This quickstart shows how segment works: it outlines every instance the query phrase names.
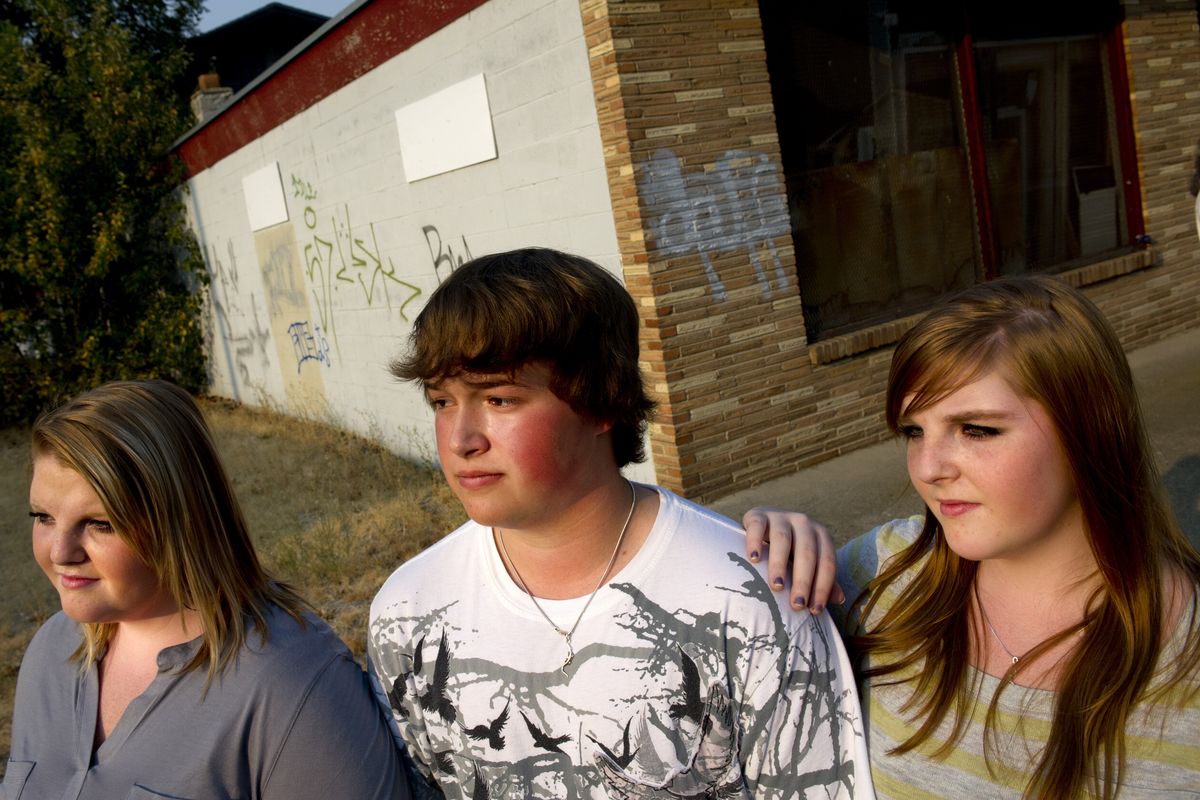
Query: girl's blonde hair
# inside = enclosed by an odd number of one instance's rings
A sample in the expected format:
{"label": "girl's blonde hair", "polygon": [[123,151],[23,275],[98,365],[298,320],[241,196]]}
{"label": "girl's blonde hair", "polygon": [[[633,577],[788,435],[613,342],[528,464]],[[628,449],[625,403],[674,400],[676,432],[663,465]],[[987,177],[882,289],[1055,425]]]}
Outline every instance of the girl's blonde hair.
{"label": "girl's blonde hair", "polygon": [[[242,511],[219,460],[207,425],[196,402],[184,390],[163,380],[112,382],[82,394],[38,418],[32,430],[32,451],[34,458],[49,456],[81,475],[97,493],[116,535],[150,568],[180,609],[195,610],[203,627],[203,644],[183,671],[206,667],[210,683],[246,642],[250,625],[265,639],[272,603],[299,620],[306,606],[289,586],[272,581],[260,564],[248,534]],[[74,655],[86,668],[100,656],[116,630],[116,623],[83,623],[84,640]]]}
{"label": "girl's blonde hair", "polygon": [[[886,395],[886,419],[897,434],[901,415],[909,416],[996,369],[1003,369],[1015,391],[1039,403],[1048,413],[1065,452],[1083,514],[1100,582],[1084,619],[1042,643],[1008,671],[991,701],[984,728],[989,753],[995,753],[995,723],[1000,692],[1038,655],[1080,632],[1079,644],[1063,664],[1049,737],[1026,787],[1026,797],[1067,798],[1089,791],[1107,799],[1117,795],[1125,759],[1124,725],[1136,705],[1161,700],[1174,683],[1194,675],[1200,662],[1200,628],[1197,624],[1195,590],[1200,581],[1200,557],[1183,536],[1165,500],[1144,427],[1132,375],[1116,335],[1099,310],[1080,293],[1054,278],[1029,276],[1003,279],[969,288],[932,311],[902,338],[893,356]],[[947,545],[935,516],[927,508],[924,529],[914,544],[891,560],[860,596],[856,617],[860,632],[850,644],[873,663],[863,676],[901,681],[897,674],[916,669],[910,704],[917,732],[895,749],[906,753],[928,740],[948,714],[953,714],[952,735],[933,755],[946,756],[963,736],[975,698],[968,670],[974,621],[970,596],[977,563],[959,558]],[[1159,664],[1167,634],[1164,571],[1168,564],[1180,569],[1193,593],[1190,626],[1183,648],[1170,664]],[[890,607],[868,629],[865,624],[883,590],[917,569]]]}

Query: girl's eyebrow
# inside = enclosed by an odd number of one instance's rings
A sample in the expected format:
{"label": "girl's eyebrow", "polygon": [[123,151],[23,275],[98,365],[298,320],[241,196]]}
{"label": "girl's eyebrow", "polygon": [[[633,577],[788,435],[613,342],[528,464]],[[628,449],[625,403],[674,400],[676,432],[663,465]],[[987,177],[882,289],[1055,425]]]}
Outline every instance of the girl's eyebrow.
{"label": "girl's eyebrow", "polygon": [[[967,410],[952,414],[942,418],[943,421],[953,424],[959,424],[983,421],[1004,421],[1013,419],[1017,416],[1010,412],[995,410]],[[909,415],[901,415],[897,421],[898,426],[918,425]]]}
{"label": "girl's eyebrow", "polygon": [[1008,420],[1015,418],[1015,415],[1009,412],[994,410],[968,410],[950,415],[944,418],[946,422],[957,423],[962,423],[979,421]]}

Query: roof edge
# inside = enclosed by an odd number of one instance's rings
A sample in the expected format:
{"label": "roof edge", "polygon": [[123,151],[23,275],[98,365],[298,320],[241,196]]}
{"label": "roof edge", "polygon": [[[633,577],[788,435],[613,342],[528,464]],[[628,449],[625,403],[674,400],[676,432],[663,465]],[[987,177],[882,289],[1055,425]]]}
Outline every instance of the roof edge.
{"label": "roof edge", "polygon": [[444,0],[438,3],[413,3],[406,0],[355,0],[237,93],[217,114],[191,128],[172,144],[171,150],[182,158],[189,179],[390,59],[483,4],[488,0]]}

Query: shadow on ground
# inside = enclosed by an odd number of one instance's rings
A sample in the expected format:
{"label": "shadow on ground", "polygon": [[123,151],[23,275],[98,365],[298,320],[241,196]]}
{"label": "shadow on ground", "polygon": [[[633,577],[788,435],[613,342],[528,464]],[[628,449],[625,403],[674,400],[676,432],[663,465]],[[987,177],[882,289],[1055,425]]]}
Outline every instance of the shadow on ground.
{"label": "shadow on ground", "polygon": [[1188,455],[1177,461],[1163,476],[1163,482],[1180,526],[1195,548],[1200,549],[1200,455]]}

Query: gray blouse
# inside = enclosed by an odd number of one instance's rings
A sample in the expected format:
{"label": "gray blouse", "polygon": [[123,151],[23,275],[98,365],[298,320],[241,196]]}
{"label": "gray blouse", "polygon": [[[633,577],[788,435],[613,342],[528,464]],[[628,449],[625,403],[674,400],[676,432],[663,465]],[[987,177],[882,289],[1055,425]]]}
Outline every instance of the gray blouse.
{"label": "gray blouse", "polygon": [[84,672],[69,657],[81,640],[80,628],[60,611],[41,627],[24,656],[16,690],[11,751],[0,800],[151,798],[193,799],[206,798],[408,798],[408,792],[396,747],[362,672],[343,643],[324,622],[309,616],[305,627],[277,608],[269,618],[269,635],[264,645],[252,630],[236,660],[216,677],[204,696],[205,669],[178,674],[200,645],[199,639],[160,651],[157,677],[127,708],[107,740],[92,754],[99,693],[95,666]]}

